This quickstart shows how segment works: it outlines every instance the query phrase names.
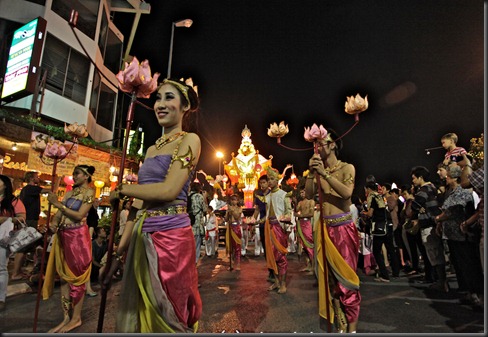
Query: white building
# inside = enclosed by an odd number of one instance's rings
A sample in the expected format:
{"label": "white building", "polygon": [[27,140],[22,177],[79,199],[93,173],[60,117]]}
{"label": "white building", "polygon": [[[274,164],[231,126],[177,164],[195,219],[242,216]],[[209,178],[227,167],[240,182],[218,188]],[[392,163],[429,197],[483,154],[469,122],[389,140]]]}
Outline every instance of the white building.
{"label": "white building", "polygon": [[[114,130],[121,119],[121,99],[124,94],[118,92],[115,75],[121,69],[122,59],[129,54],[133,36],[141,15],[150,13],[150,5],[140,0],[0,0],[0,31],[2,35],[0,62],[0,73],[3,80],[9,44],[14,30],[38,17],[44,18],[47,22],[47,31],[41,56],[40,69],[42,74],[47,71],[44,94],[42,98],[42,108],[40,97],[32,94],[8,103],[4,106],[26,109],[39,116],[57,122],[75,123],[87,125],[89,134],[96,142],[103,142],[114,138]],[[110,19],[117,12],[135,13],[132,32],[127,43],[127,50],[123,50],[124,37]],[[81,42],[79,43],[69,24],[72,9],[79,12],[75,30]],[[96,63],[95,67],[90,60]]]}

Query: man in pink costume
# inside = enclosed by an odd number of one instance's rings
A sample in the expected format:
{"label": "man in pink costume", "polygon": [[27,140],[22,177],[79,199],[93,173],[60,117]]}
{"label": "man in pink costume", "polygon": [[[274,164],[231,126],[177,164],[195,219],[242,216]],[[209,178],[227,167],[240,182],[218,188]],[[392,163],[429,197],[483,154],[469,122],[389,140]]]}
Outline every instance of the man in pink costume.
{"label": "man in pink costume", "polygon": [[[319,290],[319,315],[333,323],[336,318],[338,332],[356,332],[361,298],[359,292],[359,279],[355,271],[357,266],[359,243],[359,234],[350,213],[351,196],[354,188],[355,170],[354,166],[336,159],[342,143],[335,140],[339,137],[329,131],[327,137],[320,141],[318,153],[313,155],[309,162],[310,173],[306,181],[305,189],[310,198],[317,192],[315,186],[320,185],[322,201],[321,208],[322,221],[317,228],[316,253],[318,268]],[[328,277],[329,289],[326,288],[326,272],[330,267],[332,277]],[[315,172],[319,177],[319,181],[315,182]],[[329,313],[335,312],[335,316]]]}
{"label": "man in pink costume", "polygon": [[267,220],[265,226],[266,253],[267,267],[274,271],[275,279],[274,283],[270,286],[268,290],[278,290],[279,295],[286,293],[286,275],[288,264],[286,255],[287,251],[288,240],[287,227],[290,223],[291,219],[291,203],[289,195],[278,187],[278,183],[281,178],[279,172],[269,167],[267,169],[268,183],[271,191],[264,198],[266,205],[266,214]]}

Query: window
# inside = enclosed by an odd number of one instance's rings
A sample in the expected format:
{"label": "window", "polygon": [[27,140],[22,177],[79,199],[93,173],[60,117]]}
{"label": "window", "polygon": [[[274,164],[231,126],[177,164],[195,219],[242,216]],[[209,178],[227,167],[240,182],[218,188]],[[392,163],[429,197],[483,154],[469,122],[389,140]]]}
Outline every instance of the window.
{"label": "window", "polygon": [[69,22],[71,15],[71,11],[74,10],[78,12],[78,17],[76,27],[78,29],[93,40],[95,39],[95,35],[98,13],[100,5],[100,0],[53,0],[51,8],[53,11],[64,19]]}
{"label": "window", "polygon": [[113,131],[113,124],[115,107],[116,93],[101,81],[101,78],[97,70],[94,75],[93,82],[93,88],[90,103],[90,110],[96,120],[97,124],[102,126],[109,130]]}
{"label": "window", "polygon": [[105,56],[104,57],[104,64],[109,70],[115,74],[119,72],[121,65],[122,55],[122,51],[123,43],[116,35],[112,30],[109,30],[108,33]]}
{"label": "window", "polygon": [[42,63],[42,66],[48,73],[46,84],[46,88],[53,91],[78,103],[84,104],[86,96],[88,77],[88,71],[90,67],[90,61],[80,53],[53,36],[49,34],[47,34]]}
{"label": "window", "polygon": [[108,21],[105,15],[103,15],[101,23],[100,34],[98,44],[104,63],[105,67],[115,74],[119,72],[121,63],[123,43],[111,29],[110,29]]}

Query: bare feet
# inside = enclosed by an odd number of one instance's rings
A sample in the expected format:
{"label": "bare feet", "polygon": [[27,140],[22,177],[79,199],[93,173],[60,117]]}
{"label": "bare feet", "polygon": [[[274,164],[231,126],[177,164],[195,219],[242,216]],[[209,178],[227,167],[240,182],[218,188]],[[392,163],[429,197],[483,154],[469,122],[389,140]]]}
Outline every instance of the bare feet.
{"label": "bare feet", "polygon": [[286,285],[284,284],[282,285],[281,286],[277,292],[279,294],[285,294],[287,290]]}
{"label": "bare feet", "polygon": [[65,325],[69,323],[70,319],[69,316],[65,316],[64,320],[61,323],[55,327],[49,330],[48,333],[56,333],[60,331]]}
{"label": "bare feet", "polygon": [[268,291],[272,291],[276,289],[279,289],[280,288],[280,284],[277,282],[273,283],[268,289]]}
{"label": "bare feet", "polygon": [[65,333],[70,331],[82,325],[81,319],[79,320],[75,320],[77,321],[72,320],[67,324],[59,330],[59,333]]}
{"label": "bare feet", "polygon": [[235,268],[235,270],[240,271],[241,269],[240,264],[237,264]]}

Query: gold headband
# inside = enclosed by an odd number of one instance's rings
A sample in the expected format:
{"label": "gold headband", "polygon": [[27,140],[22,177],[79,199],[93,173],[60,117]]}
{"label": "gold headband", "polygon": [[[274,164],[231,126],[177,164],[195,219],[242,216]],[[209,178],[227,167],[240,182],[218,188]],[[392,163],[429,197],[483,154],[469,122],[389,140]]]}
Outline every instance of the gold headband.
{"label": "gold headband", "polygon": [[168,79],[164,79],[162,83],[163,84],[170,84],[176,87],[183,95],[186,99],[189,105],[191,106],[191,103],[189,99],[188,92],[188,88],[187,86],[175,81]]}
{"label": "gold headband", "polygon": [[79,169],[80,170],[87,175],[91,177],[92,175],[88,172],[86,168],[80,166],[76,166],[75,169]]}

